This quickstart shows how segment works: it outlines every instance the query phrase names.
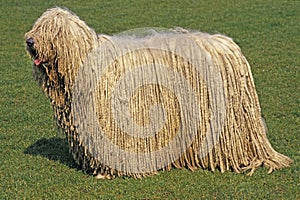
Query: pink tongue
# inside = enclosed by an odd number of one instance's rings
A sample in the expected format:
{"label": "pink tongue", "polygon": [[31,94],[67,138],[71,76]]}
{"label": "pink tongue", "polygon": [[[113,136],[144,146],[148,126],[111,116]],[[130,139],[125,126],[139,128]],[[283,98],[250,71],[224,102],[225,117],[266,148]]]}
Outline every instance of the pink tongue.
{"label": "pink tongue", "polygon": [[34,62],[34,64],[38,66],[39,65],[41,64],[39,63],[43,62],[39,59],[35,59]]}

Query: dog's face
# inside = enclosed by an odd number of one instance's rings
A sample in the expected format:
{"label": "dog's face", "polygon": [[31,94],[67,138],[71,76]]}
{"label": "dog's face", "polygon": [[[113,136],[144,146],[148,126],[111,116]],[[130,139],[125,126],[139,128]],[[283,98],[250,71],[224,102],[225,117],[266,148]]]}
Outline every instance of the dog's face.
{"label": "dog's face", "polygon": [[[57,60],[57,55],[61,55],[61,58],[65,57],[63,51],[66,51],[62,47],[69,45],[68,40],[64,40],[63,35],[71,29],[66,25],[70,21],[66,20],[72,15],[66,11],[62,9],[50,9],[45,12],[42,15],[34,24],[31,30],[26,33],[25,36],[26,49],[28,53],[32,59],[35,67],[46,66],[42,64],[54,67],[57,63],[58,59]],[[66,37],[72,38],[72,35],[68,34]],[[65,24],[62,23],[64,20]]]}

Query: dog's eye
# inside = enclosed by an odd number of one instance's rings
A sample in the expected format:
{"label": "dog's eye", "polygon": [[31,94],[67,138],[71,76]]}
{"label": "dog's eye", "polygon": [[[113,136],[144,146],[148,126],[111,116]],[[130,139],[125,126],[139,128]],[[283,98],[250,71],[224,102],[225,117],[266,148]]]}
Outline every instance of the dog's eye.
{"label": "dog's eye", "polygon": [[34,40],[32,38],[28,38],[26,41],[26,42],[29,47],[33,47],[34,45]]}

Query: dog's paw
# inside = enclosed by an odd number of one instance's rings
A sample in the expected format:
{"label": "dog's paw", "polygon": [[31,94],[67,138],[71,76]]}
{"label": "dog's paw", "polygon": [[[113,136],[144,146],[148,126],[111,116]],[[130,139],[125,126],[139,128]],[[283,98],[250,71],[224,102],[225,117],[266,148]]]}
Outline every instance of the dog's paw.
{"label": "dog's paw", "polygon": [[112,175],[106,174],[98,174],[94,177],[97,179],[112,179],[113,178]]}

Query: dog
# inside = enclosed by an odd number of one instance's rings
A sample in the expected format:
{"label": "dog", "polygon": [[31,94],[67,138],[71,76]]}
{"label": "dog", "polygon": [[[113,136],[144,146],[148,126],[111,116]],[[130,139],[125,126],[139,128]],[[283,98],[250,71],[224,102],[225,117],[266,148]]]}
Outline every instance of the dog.
{"label": "dog", "polygon": [[[98,34],[76,15],[67,9],[57,7],[48,10],[37,20],[30,31],[25,34],[26,49],[33,61],[34,75],[48,97],[53,108],[56,124],[65,134],[68,141],[70,150],[76,162],[85,172],[94,174],[97,178],[111,178],[117,176],[131,176],[137,178],[153,174],[160,170],[169,170],[174,167],[186,167],[192,170],[199,168],[218,169],[222,172],[232,170],[238,173],[250,170],[250,176],[258,166],[264,165],[271,171],[289,166],[291,159],[275,151],[267,139],[265,127],[261,116],[259,103],[249,65],[238,46],[228,37],[220,34],[212,35],[195,31],[188,31],[183,29],[163,32],[153,30],[145,36],[127,34],[111,36]],[[119,104],[114,104],[115,99],[121,102],[122,93],[130,89],[121,81],[114,80],[126,75],[125,70],[138,73],[136,80],[139,92],[126,94],[133,97],[127,101],[133,109],[132,113],[121,112],[117,115],[108,109],[114,106],[119,109]],[[136,124],[153,128],[161,128],[156,134],[132,135],[119,129],[126,126],[128,115],[132,117]],[[88,129],[89,120],[74,108],[86,110],[98,114],[95,118],[104,133],[101,138],[95,129]],[[77,95],[91,90],[88,85],[82,90],[84,84],[96,85],[92,92],[97,93],[94,97],[96,103],[89,105],[90,98]],[[89,83],[88,77],[83,77],[82,81],[77,81],[84,72],[97,78]],[[118,93],[117,89],[113,90],[111,85],[119,87],[122,92]],[[156,107],[157,103],[171,108]],[[169,145],[176,139],[174,146],[168,149]],[[95,66],[102,69],[95,72]],[[119,127],[116,121],[124,123]],[[103,143],[102,137],[109,137]],[[85,98],[79,105],[75,103]],[[136,99],[138,103],[132,103],[132,99]],[[150,81],[143,86],[138,84]],[[180,93],[177,97],[171,92]],[[184,89],[175,89],[179,85]],[[168,125],[159,125],[163,121]],[[165,64],[171,66],[164,69]],[[75,118],[80,119],[77,124]],[[165,80],[166,75],[171,77]],[[136,67],[139,63],[142,67]],[[106,73],[111,75],[101,75]]]}

